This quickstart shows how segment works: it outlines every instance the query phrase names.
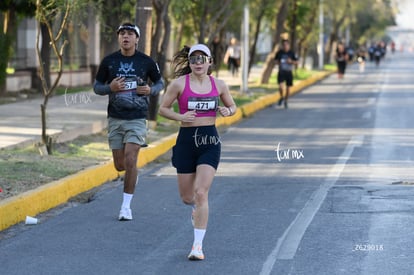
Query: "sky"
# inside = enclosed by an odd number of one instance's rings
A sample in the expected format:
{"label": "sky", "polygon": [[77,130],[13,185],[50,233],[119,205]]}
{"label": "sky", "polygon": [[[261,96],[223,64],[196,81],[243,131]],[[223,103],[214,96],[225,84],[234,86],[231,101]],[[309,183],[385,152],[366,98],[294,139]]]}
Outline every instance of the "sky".
{"label": "sky", "polygon": [[406,28],[414,28],[414,22],[413,18],[414,12],[414,1],[412,0],[394,0],[396,1],[398,5],[399,13],[396,18],[397,24],[398,26]]}

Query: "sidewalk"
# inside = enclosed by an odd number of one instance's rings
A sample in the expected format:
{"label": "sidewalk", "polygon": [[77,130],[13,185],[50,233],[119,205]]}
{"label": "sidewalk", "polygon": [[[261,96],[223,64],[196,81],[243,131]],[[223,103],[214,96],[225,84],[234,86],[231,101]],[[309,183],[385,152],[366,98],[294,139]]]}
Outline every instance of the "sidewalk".
{"label": "sidewalk", "polygon": [[[106,126],[106,113],[107,97],[96,96],[92,91],[75,94],[69,94],[60,96],[56,96],[50,99],[47,110],[48,120],[48,133],[56,137],[56,141],[61,142],[72,139],[80,135],[84,135],[99,132]],[[17,146],[24,146],[39,142],[41,139],[41,119],[40,106],[43,100],[41,99],[36,99],[10,104],[0,105],[0,116],[2,119],[0,123],[0,149],[3,148]]]}
{"label": "sidewalk", "polygon": [[[68,94],[54,97],[50,99],[47,107],[48,121],[48,133],[55,136],[57,142],[62,142],[70,140],[82,135],[87,135],[99,132],[106,128],[107,124],[106,116],[107,114],[107,96],[101,96],[95,95],[92,90],[74,94]],[[30,145],[41,141],[41,119],[40,106],[44,99],[36,99],[22,102],[0,105],[0,117],[2,118],[0,122],[0,149],[9,147]],[[223,80],[230,86],[240,85],[241,79],[237,77],[232,77],[228,71],[219,71],[219,78]],[[261,68],[255,67],[251,70],[250,79],[255,78],[261,73]]]}

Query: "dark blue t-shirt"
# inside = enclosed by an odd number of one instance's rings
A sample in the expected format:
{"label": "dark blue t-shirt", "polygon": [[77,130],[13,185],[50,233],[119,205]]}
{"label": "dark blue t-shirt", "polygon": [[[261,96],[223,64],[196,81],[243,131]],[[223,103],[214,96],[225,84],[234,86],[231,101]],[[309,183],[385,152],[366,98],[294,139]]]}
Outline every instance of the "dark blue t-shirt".
{"label": "dark blue t-shirt", "polygon": [[275,60],[279,61],[279,70],[282,71],[292,71],[293,69],[293,64],[286,63],[289,58],[294,61],[297,61],[298,59],[294,52],[291,50],[287,51],[287,52],[282,49],[276,53]]}
{"label": "dark blue t-shirt", "polygon": [[149,100],[148,96],[141,96],[136,93],[136,88],[141,81],[148,82],[149,78],[152,82],[156,82],[161,79],[161,74],[158,66],[152,58],[140,52],[136,51],[133,56],[123,56],[120,50],[105,57],[102,61],[100,65],[96,76],[96,80],[104,84],[108,84],[116,77],[126,77],[126,87],[124,91],[112,92],[109,94],[108,115],[110,117],[129,120],[134,119],[147,118]]}

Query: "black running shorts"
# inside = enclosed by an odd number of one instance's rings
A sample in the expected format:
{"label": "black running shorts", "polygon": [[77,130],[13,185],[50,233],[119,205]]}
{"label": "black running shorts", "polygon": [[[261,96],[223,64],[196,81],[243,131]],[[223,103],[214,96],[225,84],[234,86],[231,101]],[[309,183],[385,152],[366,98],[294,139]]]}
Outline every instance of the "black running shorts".
{"label": "black running shorts", "polygon": [[176,169],[179,174],[195,173],[198,165],[206,164],[211,166],[217,170],[220,158],[221,150],[221,142],[216,128],[213,124],[212,126],[186,127],[181,127],[177,138],[176,145],[173,147],[172,164]]}
{"label": "black running shorts", "polygon": [[345,74],[346,66],[346,64],[347,66],[346,61],[337,61],[337,63],[338,73],[343,74]]}
{"label": "black running shorts", "polygon": [[277,78],[278,84],[285,82],[287,86],[293,86],[293,75],[292,71],[279,70]]}

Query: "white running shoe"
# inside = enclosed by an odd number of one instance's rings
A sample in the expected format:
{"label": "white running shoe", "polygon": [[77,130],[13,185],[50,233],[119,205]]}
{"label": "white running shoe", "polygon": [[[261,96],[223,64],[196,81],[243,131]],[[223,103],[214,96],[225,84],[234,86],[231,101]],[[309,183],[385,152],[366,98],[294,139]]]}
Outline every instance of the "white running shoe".
{"label": "white running shoe", "polygon": [[197,245],[193,245],[192,249],[189,255],[188,254],[188,259],[192,261],[197,261],[206,259],[203,253],[201,244],[195,244]]}
{"label": "white running shoe", "polygon": [[119,216],[119,221],[128,221],[132,220],[132,212],[130,208],[121,208]]}

